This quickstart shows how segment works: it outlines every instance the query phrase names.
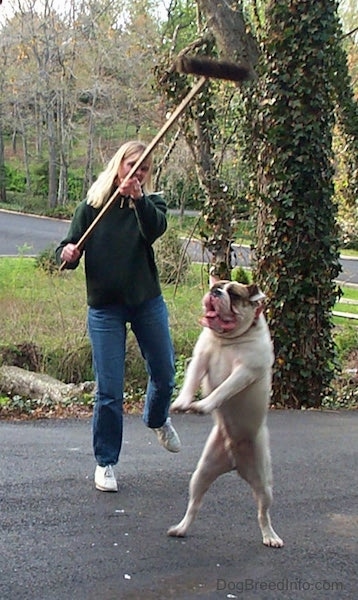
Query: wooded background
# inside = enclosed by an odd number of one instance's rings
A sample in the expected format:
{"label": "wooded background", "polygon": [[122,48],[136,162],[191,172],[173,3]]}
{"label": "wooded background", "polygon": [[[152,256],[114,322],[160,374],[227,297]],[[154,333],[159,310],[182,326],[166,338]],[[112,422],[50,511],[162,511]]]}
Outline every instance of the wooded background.
{"label": "wooded background", "polygon": [[174,0],[164,3],[157,0],[69,0],[62,4],[51,0],[5,0],[1,6],[0,137],[0,200],[2,205],[22,203],[29,209],[39,198],[42,211],[66,215],[84,195],[99,171],[125,139],[139,137],[149,142],[194,83],[195,77],[178,74],[172,67],[179,53],[203,55],[240,62],[250,68],[251,80],[239,86],[218,80],[210,81],[156,150],[157,186],[165,190],[170,206],[200,208],[204,217],[203,243],[212,251],[214,272],[219,276],[230,276],[230,253],[238,219],[250,220],[254,227],[254,277],[268,294],[268,317],[273,333],[277,360],[274,377],[275,400],[288,407],[302,406],[303,396],[307,406],[319,406],[335,372],[335,352],[332,336],[331,311],[339,291],[334,281],[339,271],[339,247],[357,242],[358,207],[357,10],[354,1],[254,0],[216,2],[212,0]]}

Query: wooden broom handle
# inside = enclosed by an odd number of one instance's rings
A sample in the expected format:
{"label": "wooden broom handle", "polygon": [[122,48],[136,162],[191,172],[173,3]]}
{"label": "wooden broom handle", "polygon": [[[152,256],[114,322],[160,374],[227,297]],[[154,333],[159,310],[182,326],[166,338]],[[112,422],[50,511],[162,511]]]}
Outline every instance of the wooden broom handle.
{"label": "wooden broom handle", "polygon": [[[202,76],[193,87],[178,106],[167,121],[163,126],[138,159],[124,179],[122,183],[125,183],[132,178],[144,161],[159,143],[169,129],[179,117],[196,94],[202,89],[208,78],[204,76]],[[76,247],[80,251],[96,226],[118,197],[118,191],[115,191],[93,221],[77,243]],[[60,272],[64,269],[67,263],[63,261],[59,268]]]}

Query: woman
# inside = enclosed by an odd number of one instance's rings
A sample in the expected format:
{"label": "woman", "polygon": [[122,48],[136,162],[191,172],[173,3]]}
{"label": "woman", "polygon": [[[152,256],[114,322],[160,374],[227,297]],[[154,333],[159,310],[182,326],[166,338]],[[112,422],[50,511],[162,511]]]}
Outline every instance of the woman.
{"label": "woman", "polygon": [[73,269],[78,266],[82,252],[75,246],[109,198],[118,190],[118,198],[94,227],[83,248],[84,255],[88,306],[88,330],[91,343],[96,384],[96,394],[93,418],[93,448],[97,465],[95,471],[95,485],[98,490],[116,492],[118,487],[113,468],[118,462],[122,442],[123,424],[123,399],[127,322],[135,335],[147,368],[148,380],[143,417],[145,424],[157,434],[160,444],[172,452],[178,452],[182,444],[168,417],[168,412],[174,385],[175,368],[173,347],[169,329],[167,308],[162,296],[152,243],[167,230],[166,205],[161,195],[152,191],[152,178],[153,162],[150,156],[145,159],[134,175],[127,181],[123,181],[147,147],[140,141],[129,141],[120,147],[88,192],[87,197],[77,207],[67,235],[56,250],[57,262],[66,261],[66,268]]}

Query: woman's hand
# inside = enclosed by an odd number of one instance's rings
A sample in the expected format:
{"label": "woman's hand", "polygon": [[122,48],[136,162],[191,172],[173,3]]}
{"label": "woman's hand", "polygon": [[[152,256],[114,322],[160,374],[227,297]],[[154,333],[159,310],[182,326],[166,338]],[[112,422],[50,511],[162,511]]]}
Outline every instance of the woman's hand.
{"label": "woman's hand", "polygon": [[135,201],[141,198],[143,194],[142,188],[140,182],[136,176],[124,182],[125,183],[120,182],[119,187],[119,191],[122,196],[128,196]]}
{"label": "woman's hand", "polygon": [[77,248],[75,244],[70,243],[65,246],[64,247],[61,253],[61,260],[70,263],[74,262],[78,260],[81,254],[80,250]]}

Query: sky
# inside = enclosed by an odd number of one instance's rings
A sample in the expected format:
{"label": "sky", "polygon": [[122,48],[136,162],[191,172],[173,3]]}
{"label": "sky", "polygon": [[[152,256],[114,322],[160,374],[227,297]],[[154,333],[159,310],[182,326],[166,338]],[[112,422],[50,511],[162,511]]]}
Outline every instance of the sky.
{"label": "sky", "polygon": [[[19,4],[24,8],[28,5],[39,8],[39,9],[43,8],[44,4],[43,0],[2,0],[2,4],[0,6],[0,25],[3,25],[6,21],[14,12]],[[167,13],[167,8],[170,4],[170,0],[157,0],[158,6],[158,17],[166,17]],[[60,11],[64,9],[65,0],[52,0],[52,5]],[[51,0],[48,1],[51,3]]]}

